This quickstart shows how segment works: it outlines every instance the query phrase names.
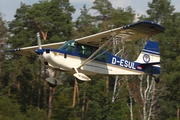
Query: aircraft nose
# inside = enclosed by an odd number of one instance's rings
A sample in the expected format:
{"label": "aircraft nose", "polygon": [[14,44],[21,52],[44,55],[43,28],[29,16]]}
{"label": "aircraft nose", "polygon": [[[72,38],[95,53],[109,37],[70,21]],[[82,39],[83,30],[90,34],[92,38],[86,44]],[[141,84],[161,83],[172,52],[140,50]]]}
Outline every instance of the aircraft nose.
{"label": "aircraft nose", "polygon": [[42,49],[38,49],[34,51],[39,55],[43,55],[43,51],[44,52]]}

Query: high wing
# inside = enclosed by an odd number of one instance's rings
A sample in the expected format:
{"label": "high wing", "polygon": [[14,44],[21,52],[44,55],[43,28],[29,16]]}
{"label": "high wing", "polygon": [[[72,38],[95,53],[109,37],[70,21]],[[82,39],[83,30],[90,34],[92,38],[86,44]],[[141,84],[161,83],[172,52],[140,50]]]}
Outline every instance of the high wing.
{"label": "high wing", "polygon": [[[108,38],[116,37],[120,37],[118,38],[123,39],[127,41],[130,40],[134,40],[147,37],[160,33],[164,32],[165,28],[158,24],[153,22],[147,21],[143,21],[139,22],[125,26],[113,29],[95,34],[77,39],[75,39],[76,42],[82,44],[91,45],[89,46],[94,46],[98,47],[102,45],[110,39]],[[18,48],[10,50],[7,51],[10,52],[15,52],[15,54],[18,54],[28,56],[33,56],[37,54],[33,51],[39,48],[37,47],[39,46],[29,46],[31,47]],[[53,48],[57,49],[66,42],[56,42],[58,43],[45,44],[40,47],[47,48]]]}
{"label": "high wing", "polygon": [[83,44],[99,47],[97,46],[100,46],[109,39],[109,37],[113,36],[120,37],[120,38],[126,40],[124,41],[134,40],[142,38],[149,37],[156,34],[164,32],[165,28],[158,24],[153,22],[147,21],[143,21],[139,22],[125,26],[113,29],[99,33],[84,37],[83,38],[75,39],[76,42]]}
{"label": "high wing", "polygon": [[[33,51],[39,48],[37,47],[39,46],[31,46],[29,47],[17,48],[15,49],[7,50],[7,52],[15,52],[15,54],[17,54],[27,56],[33,56],[38,55]],[[57,49],[66,42],[56,42],[58,43],[54,43],[41,45],[42,48],[53,48]]]}

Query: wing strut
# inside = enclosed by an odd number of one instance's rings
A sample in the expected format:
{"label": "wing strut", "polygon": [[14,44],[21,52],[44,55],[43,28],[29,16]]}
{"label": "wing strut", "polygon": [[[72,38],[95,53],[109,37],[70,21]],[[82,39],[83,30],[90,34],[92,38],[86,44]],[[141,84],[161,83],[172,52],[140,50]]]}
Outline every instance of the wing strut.
{"label": "wing strut", "polygon": [[77,68],[80,68],[85,65],[85,64],[91,60],[91,58],[92,58],[101,50],[107,45],[111,42],[110,41],[115,37],[113,36],[112,36],[108,39],[110,40],[108,40],[100,47],[87,59]]}

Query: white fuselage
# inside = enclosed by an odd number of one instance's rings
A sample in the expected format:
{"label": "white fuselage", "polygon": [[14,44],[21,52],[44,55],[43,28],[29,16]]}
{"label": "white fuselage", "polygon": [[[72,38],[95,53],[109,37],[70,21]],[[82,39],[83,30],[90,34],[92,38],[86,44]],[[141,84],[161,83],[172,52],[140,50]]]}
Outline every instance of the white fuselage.
{"label": "white fuselage", "polygon": [[87,58],[82,58],[78,56],[71,55],[57,52],[50,51],[49,53],[44,52],[42,56],[42,59],[43,61],[48,63],[48,67],[49,67],[66,71],[73,74],[75,72],[74,68],[77,68],[79,72],[83,73],[87,75],[94,75],[98,74],[109,75],[137,75],[144,74],[144,72],[136,70],[135,66],[134,66],[133,62],[128,66],[114,65],[114,60],[112,57],[112,64],[107,63],[98,61],[97,60],[93,60],[88,62],[83,66],[79,68],[79,67],[86,59]]}

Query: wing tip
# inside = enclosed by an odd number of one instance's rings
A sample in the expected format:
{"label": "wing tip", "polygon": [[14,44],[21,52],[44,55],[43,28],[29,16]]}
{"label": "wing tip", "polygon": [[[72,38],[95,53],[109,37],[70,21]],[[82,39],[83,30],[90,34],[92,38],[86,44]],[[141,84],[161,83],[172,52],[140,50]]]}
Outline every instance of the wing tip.
{"label": "wing tip", "polygon": [[14,52],[22,50],[19,48],[14,49],[6,50],[6,52]]}

